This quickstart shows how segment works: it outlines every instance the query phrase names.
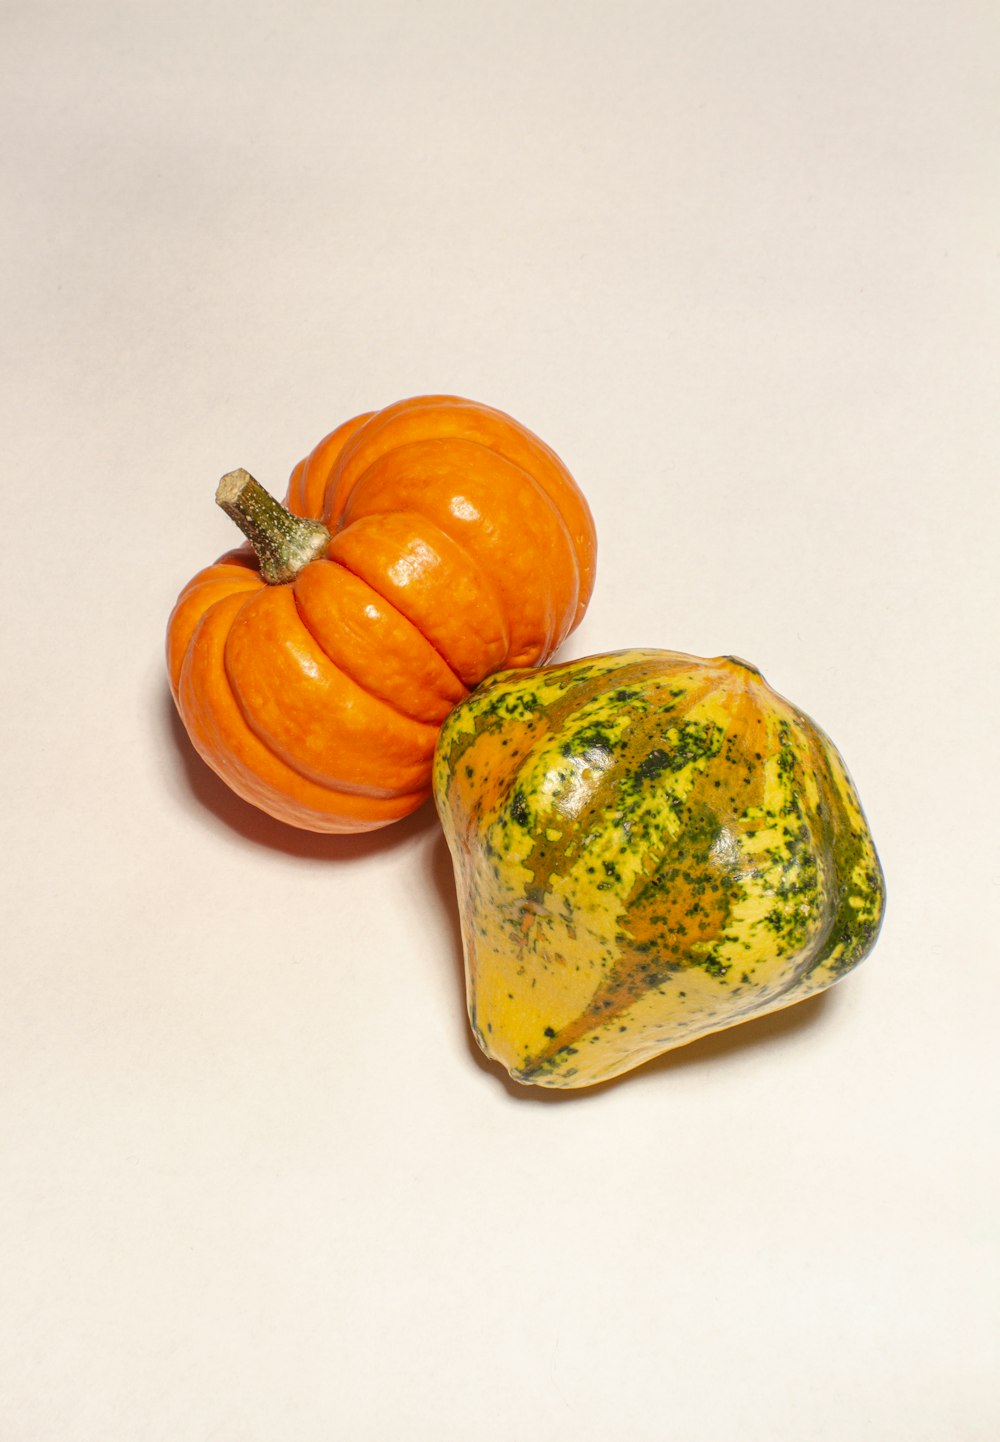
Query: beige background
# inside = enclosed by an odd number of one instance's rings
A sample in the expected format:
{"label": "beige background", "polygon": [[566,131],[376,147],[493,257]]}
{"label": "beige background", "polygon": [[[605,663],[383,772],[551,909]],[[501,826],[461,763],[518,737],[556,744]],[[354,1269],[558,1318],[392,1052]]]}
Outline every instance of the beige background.
{"label": "beige background", "polygon": [[[501,3],[53,3],[6,5],[0,23],[4,205],[3,961],[0,970],[0,1436],[4,1442],[485,1442],[558,1435],[584,1442],[964,1442],[1000,1434],[997,1386],[997,480],[1000,307],[1000,14],[993,0]],[[302,453],[346,415],[428,390],[453,390],[510,410],[561,452],[590,497],[602,539],[598,591],[565,656],[640,644],[748,657],[834,736],[858,781],[889,878],[889,918],[873,959],[828,999],[690,1049],[598,1093],[565,1101],[515,1095],[474,1054],[465,1029],[451,869],[429,811],[375,839],[342,843],[285,832],[232,799],[190,753],[170,713],[161,664],[164,623],[178,587],[231,540],[211,497],[219,474],[241,463],[276,488]]]}

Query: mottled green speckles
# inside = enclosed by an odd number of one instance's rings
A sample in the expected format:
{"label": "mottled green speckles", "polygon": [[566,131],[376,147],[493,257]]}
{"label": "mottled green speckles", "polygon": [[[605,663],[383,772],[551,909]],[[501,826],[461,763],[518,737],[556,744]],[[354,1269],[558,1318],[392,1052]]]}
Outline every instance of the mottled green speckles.
{"label": "mottled green speckles", "polygon": [[531,814],[523,790],[516,788],[511,796],[508,808],[508,813],[513,821],[521,827],[527,827],[531,820]]}

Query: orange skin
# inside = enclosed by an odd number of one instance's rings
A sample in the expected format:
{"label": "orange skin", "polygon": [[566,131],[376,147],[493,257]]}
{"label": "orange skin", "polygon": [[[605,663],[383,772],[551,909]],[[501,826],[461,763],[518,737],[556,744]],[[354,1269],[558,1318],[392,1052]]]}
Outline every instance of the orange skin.
{"label": "orange skin", "polygon": [[569,472],[545,444],[505,414],[457,397],[420,397],[353,418],[326,437],[292,473],[285,504],[296,515],[322,519],[332,536],[326,552],[287,583],[265,584],[250,546],[229,553],[194,577],[182,591],[168,624],[167,654],[171,691],[193,744],[206,762],[242,797],[285,823],[323,833],[373,830],[411,813],[430,795],[431,763],[439,726],[452,708],[492,671],[543,664],[583,617],[593,587],[596,540],[589,508]]}

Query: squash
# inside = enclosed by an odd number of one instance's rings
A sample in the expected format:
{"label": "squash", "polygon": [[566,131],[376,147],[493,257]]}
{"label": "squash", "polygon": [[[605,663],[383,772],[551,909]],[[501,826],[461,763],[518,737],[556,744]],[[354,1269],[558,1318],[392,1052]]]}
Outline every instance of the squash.
{"label": "squash", "polygon": [[813,722],[769,688],[755,667],[734,657],[704,660],[669,651],[622,651],[541,669],[493,675],[449,715],[438,738],[434,775],[435,799],[453,858],[460,904],[470,1020],[480,1046],[519,1082],[557,1088],[581,1088],[621,1074],[670,1048],[821,991],[847,974],[872,949],[885,906],[883,875],[859,801],[837,750]]}
{"label": "squash", "polygon": [[204,760],[243,798],[285,823],[322,833],[372,830],[410,813],[429,796],[432,757],[439,726],[452,707],[493,670],[532,666],[547,659],[582,618],[592,591],[596,543],[589,507],[565,466],[543,442],[503,412],[453,396],[423,396],[355,417],[332,432],[293,470],[283,508],[244,471],[231,472],[221,481],[217,498],[251,541],[195,575],[181,593],[167,627],[167,659],[172,694],[191,741]]}

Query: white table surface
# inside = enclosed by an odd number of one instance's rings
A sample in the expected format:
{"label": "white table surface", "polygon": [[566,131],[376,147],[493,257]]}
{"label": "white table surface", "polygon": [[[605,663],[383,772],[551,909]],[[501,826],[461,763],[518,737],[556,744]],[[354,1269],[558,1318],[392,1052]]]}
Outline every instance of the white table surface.
{"label": "white table surface", "polygon": [[[6,1442],[495,1442],[543,1436],[602,1442],[963,1442],[1000,1436],[998,1356],[998,461],[1000,378],[1000,12],[993,0],[475,3],[40,0],[6,7],[0,25],[4,223],[3,961],[0,965],[0,1437]],[[229,522],[211,503],[217,476],[239,464],[280,489],[292,464],[341,418],[425,391],[454,391],[509,410],[559,450],[590,498],[602,545],[595,600],[562,657],[639,645],[746,656],[834,736],[858,783],[889,880],[888,920],[873,957],[827,998],[700,1044],[588,1096],[516,1095],[475,1052],[466,1030],[451,866],[432,810],[368,840],[321,839],[281,828],[234,799],[192,754],[169,706],[162,657],[164,623],[180,584],[230,544]]]}

